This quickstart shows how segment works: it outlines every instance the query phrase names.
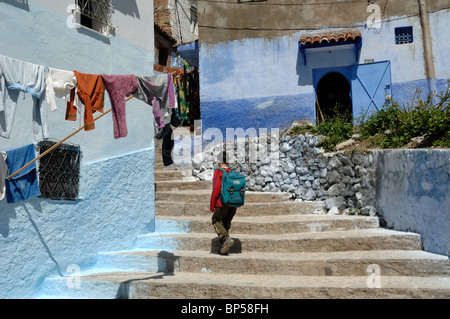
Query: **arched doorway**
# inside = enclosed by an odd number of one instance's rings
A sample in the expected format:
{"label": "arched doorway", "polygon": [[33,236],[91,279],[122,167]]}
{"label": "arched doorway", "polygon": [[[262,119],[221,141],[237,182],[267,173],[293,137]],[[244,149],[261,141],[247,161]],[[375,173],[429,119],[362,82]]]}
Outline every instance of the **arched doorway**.
{"label": "arched doorway", "polygon": [[316,108],[319,122],[333,117],[337,115],[342,115],[346,117],[351,121],[353,117],[352,106],[352,102],[350,94],[350,83],[344,75],[338,72],[329,72],[320,79],[316,88]]}

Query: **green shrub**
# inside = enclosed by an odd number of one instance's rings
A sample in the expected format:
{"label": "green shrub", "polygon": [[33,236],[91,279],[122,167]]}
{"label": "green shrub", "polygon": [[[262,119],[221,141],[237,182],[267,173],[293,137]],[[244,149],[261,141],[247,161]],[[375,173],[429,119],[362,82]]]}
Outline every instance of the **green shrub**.
{"label": "green shrub", "polygon": [[324,135],[325,137],[320,146],[328,151],[332,151],[336,150],[336,145],[340,143],[349,139],[353,134],[353,124],[351,120],[349,120],[347,116],[338,115],[334,117],[329,119],[328,119],[316,126],[314,130],[316,134]]}
{"label": "green shrub", "polygon": [[411,142],[413,138],[418,137],[422,138],[421,146],[427,147],[432,146],[450,147],[450,112],[449,108],[450,100],[450,93],[448,89],[446,93],[441,93],[437,98],[438,102],[433,104],[432,96],[428,96],[425,101],[420,98],[420,91],[417,91],[414,97],[417,101],[402,107],[398,103],[394,102],[390,105],[385,106],[380,110],[370,116],[367,121],[364,121],[361,126],[361,135],[363,139],[373,136],[372,145],[384,148],[397,148],[402,147]]}
{"label": "green shrub", "polygon": [[[410,143],[413,138],[421,138],[421,147],[445,147],[450,148],[450,92],[449,87],[445,93],[441,92],[436,98],[437,102],[433,104],[432,96],[429,95],[426,100],[421,100],[419,89],[414,95],[412,105],[401,106],[397,103],[393,101],[391,105],[386,105],[380,110],[370,115],[367,120],[363,118],[358,120],[360,124],[359,128],[359,132],[363,140],[371,138],[371,146],[386,148],[400,148]],[[293,127],[291,131],[296,134],[300,134],[311,133],[325,136],[320,146],[327,151],[335,151],[338,144],[350,138],[354,133],[353,121],[348,114],[338,114],[331,118],[327,118],[322,122],[316,126],[299,126]]]}
{"label": "green shrub", "polygon": [[327,151],[332,151],[336,150],[336,145],[348,139],[352,136],[353,132],[353,124],[351,118],[346,114],[339,114],[339,113],[335,116],[327,119],[316,126],[295,126],[290,130],[295,134],[301,134],[310,133],[318,135],[323,135],[324,137],[320,145],[322,147]]}

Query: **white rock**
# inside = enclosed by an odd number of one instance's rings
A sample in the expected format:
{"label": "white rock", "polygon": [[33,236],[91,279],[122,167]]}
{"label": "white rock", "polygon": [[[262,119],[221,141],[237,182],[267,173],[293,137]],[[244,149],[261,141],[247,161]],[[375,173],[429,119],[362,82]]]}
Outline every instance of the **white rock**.
{"label": "white rock", "polygon": [[205,180],[205,181],[213,179],[214,171],[210,170],[206,170],[202,172],[198,174],[197,173],[197,177],[201,180]]}
{"label": "white rock", "polygon": [[338,215],[340,213],[338,207],[334,206],[328,211],[328,213],[326,214],[331,215]]}

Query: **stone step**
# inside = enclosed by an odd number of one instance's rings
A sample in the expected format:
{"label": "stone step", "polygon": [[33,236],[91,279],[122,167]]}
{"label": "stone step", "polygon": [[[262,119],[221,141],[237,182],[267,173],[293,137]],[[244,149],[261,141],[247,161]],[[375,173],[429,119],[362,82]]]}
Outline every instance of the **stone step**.
{"label": "stone step", "polygon": [[[231,231],[238,234],[281,234],[301,232],[340,231],[356,229],[362,229],[375,228],[379,227],[379,221],[377,217],[348,216],[342,215],[331,216],[327,215],[287,215],[247,217],[239,215],[234,217],[232,222]],[[211,214],[202,216],[166,216],[163,218],[156,218],[156,224],[155,229],[157,232],[184,233],[210,233],[213,229],[211,222]]]}
{"label": "stone step", "polygon": [[[91,275],[83,278],[82,287],[88,288],[94,285],[109,287],[106,283],[115,283],[117,288],[117,297],[127,299],[146,299],[150,298],[171,299],[185,298],[190,299],[307,299],[334,298],[338,299],[387,298],[391,299],[398,298],[402,299],[406,298],[445,299],[450,298],[450,277],[381,276],[379,282],[368,276],[303,276],[281,275],[218,274],[210,273],[145,273],[118,273]],[[85,284],[86,280],[90,284]]]}
{"label": "stone step", "polygon": [[[205,189],[194,190],[190,189],[168,191],[166,190],[162,190],[158,187],[155,193],[155,199],[156,203],[161,201],[174,203],[179,204],[205,203],[209,207],[211,195],[212,183],[203,182],[208,184],[209,188]],[[285,202],[294,202],[290,199],[289,201],[290,195],[285,193],[269,193],[248,191],[245,195],[245,203],[259,203],[278,202],[276,203]]]}
{"label": "stone step", "polygon": [[[354,251],[332,252],[282,253],[268,252],[264,253],[258,252],[237,253],[223,256],[205,251],[161,251],[157,250],[143,251],[135,251],[113,252],[104,255],[109,257],[109,267],[119,270],[121,265],[127,265],[121,271],[142,271],[171,272],[251,274],[317,276],[365,276],[377,266],[382,276],[450,276],[450,262],[448,257],[421,251],[392,250]],[[105,264],[101,264],[102,268],[106,269]]]}
{"label": "stone step", "polygon": [[[258,200],[265,200],[269,201],[273,197],[262,198],[262,196],[256,195],[248,194],[246,196],[246,203],[237,209],[237,216],[266,216],[298,214],[325,214],[325,206],[323,202],[297,202],[293,201],[279,202],[252,202]],[[210,218],[211,213],[209,209],[210,201],[210,194],[208,193],[197,203],[192,203],[174,202],[158,200],[155,204],[155,212],[157,217],[172,216],[200,216]],[[200,196],[196,198],[200,200]]]}
{"label": "stone step", "polygon": [[195,181],[179,180],[173,181],[172,179],[167,181],[155,181],[155,192],[162,191],[169,191],[192,190],[206,190],[211,191],[212,187],[212,183],[210,182],[194,180]]}
{"label": "stone step", "polygon": [[[39,292],[34,297],[34,299],[117,299],[120,289],[121,283],[113,280],[88,280],[87,277],[82,276],[78,277],[68,277],[66,278],[58,276],[47,277],[42,284]],[[110,272],[113,274],[120,274],[120,272]],[[97,273],[93,276],[98,276],[103,273]]]}
{"label": "stone step", "polygon": [[158,156],[162,156],[160,154],[158,155],[157,153],[157,157],[155,163],[155,171],[170,170],[171,170],[175,167],[178,169],[188,169],[192,170],[193,169],[192,164],[184,164],[184,163],[179,165],[173,164],[169,166],[164,166],[164,165],[161,158],[161,160],[158,159]]}
{"label": "stone step", "polygon": [[[334,231],[329,231],[310,233],[297,233],[287,234],[265,235],[237,234],[231,233],[231,236],[234,240],[234,245],[230,248],[230,253],[253,252],[276,252],[280,253],[323,252],[328,252],[358,250],[421,250],[421,240],[420,235],[413,233],[400,232],[383,229],[366,229],[362,230]],[[219,248],[219,242],[218,237],[212,232],[211,234],[203,233],[174,234],[162,233],[154,233],[138,236],[133,244],[135,248],[155,250],[199,250],[204,251],[217,252]]]}
{"label": "stone step", "polygon": [[163,170],[155,171],[155,181],[160,181],[179,180],[183,180],[194,181],[198,180],[196,177],[192,176],[192,170],[190,169],[185,169],[175,170],[171,169],[173,170]]}
{"label": "stone step", "polygon": [[[105,276],[109,277],[129,273],[133,275],[137,273],[144,274],[148,277],[159,276],[160,280],[169,273],[190,273],[195,275],[202,274],[232,274],[272,276],[276,275],[293,276],[298,279],[306,278],[310,276],[325,277],[329,280],[338,276],[367,276],[378,270],[382,284],[388,276],[406,276],[434,278],[438,276],[445,278],[450,276],[450,262],[447,257],[422,251],[401,251],[397,250],[332,252],[294,253],[265,253],[251,252],[243,254],[231,254],[224,256],[203,251],[154,251],[130,250],[126,251],[104,252],[99,254],[96,265],[92,268],[81,272],[78,277],[62,277],[58,276],[46,278],[39,293],[35,298],[119,298],[126,282],[120,282],[113,280],[97,280]],[[93,277],[97,279],[90,280]]]}

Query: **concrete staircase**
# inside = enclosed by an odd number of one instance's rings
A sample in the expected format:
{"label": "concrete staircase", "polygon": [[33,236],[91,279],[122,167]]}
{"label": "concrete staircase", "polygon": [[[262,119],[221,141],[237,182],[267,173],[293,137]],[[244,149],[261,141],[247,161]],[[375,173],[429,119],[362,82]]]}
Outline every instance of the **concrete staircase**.
{"label": "concrete staircase", "polygon": [[426,252],[421,249],[421,237],[417,234],[380,229],[377,217],[330,215],[323,214],[323,204],[319,202],[293,202],[284,194],[248,192],[245,206],[239,209],[232,223],[231,236],[236,241],[228,256],[218,255],[219,241],[210,223],[209,206],[211,183],[195,180],[190,173],[190,169],[178,170],[164,169],[159,159],[161,154],[157,151],[155,179],[156,183],[156,232],[140,236],[136,240],[132,250],[100,253],[95,267],[81,277],[80,289],[66,287],[67,278],[47,278],[40,298],[64,297],[69,298],[234,298],[238,299],[261,298],[450,298],[450,262],[448,257]]}

